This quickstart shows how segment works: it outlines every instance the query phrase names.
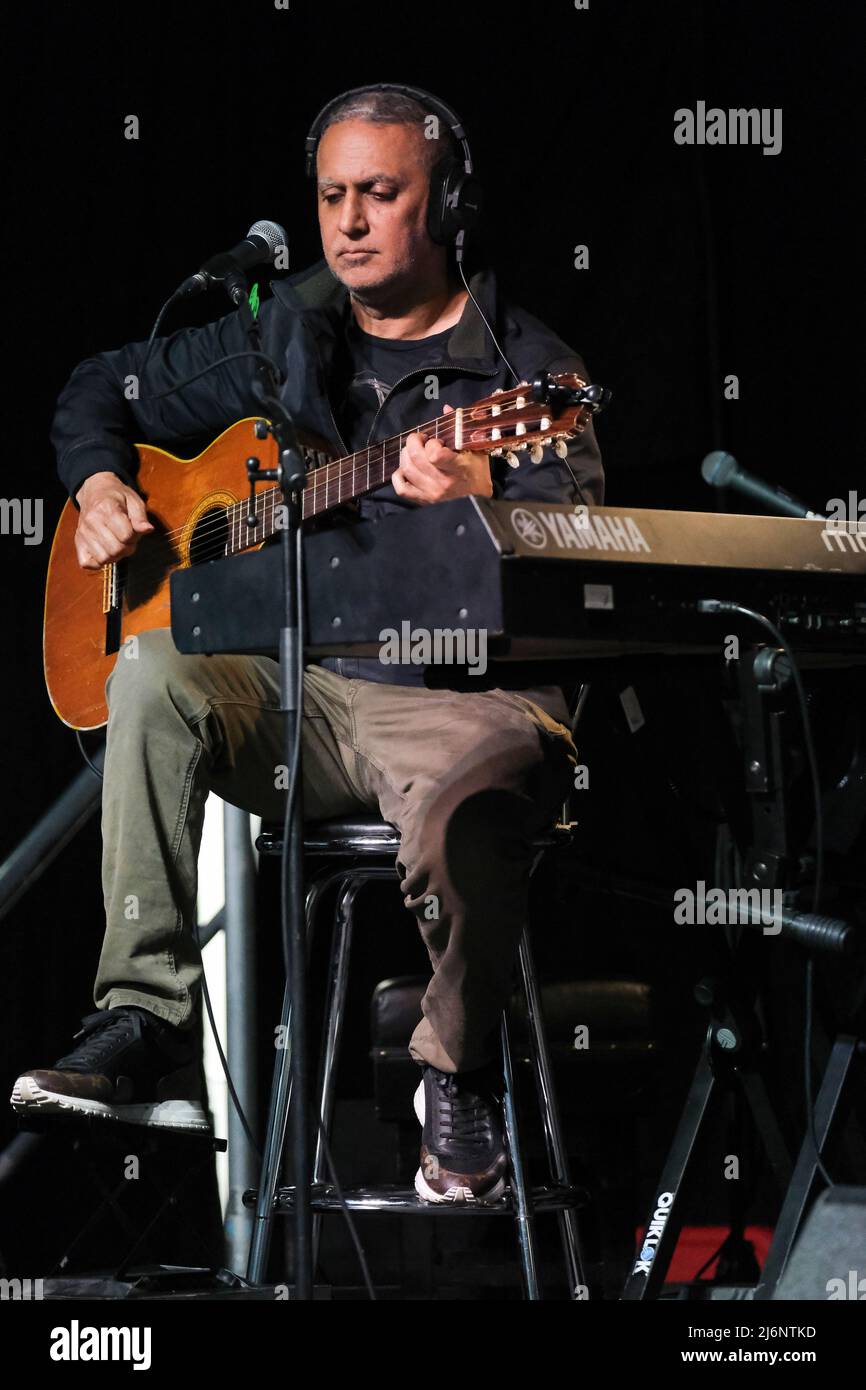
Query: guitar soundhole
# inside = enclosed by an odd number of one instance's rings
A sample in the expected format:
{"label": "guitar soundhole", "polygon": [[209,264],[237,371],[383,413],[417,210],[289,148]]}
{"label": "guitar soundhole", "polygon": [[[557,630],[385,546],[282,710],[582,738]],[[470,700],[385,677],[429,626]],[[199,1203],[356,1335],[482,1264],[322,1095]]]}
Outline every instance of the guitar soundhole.
{"label": "guitar soundhole", "polygon": [[189,554],[190,565],[194,565],[221,558],[225,555],[229,536],[229,527],[225,507],[216,507],[208,510],[199,517],[193,529],[190,541]]}

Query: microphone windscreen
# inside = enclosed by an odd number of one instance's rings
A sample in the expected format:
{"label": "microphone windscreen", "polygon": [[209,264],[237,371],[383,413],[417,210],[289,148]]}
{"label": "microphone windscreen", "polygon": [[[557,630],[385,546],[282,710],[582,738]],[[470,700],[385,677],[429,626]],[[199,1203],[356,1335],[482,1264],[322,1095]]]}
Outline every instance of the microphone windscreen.
{"label": "microphone windscreen", "polygon": [[726,486],[737,469],[737,460],[727,451],[718,450],[710,453],[704,458],[701,467],[703,479],[709,484],[716,487],[722,487]]}
{"label": "microphone windscreen", "polygon": [[253,224],[247,233],[248,237],[256,236],[264,240],[268,244],[271,260],[280,246],[287,246],[287,236],[283,227],[273,221],[261,220]]}

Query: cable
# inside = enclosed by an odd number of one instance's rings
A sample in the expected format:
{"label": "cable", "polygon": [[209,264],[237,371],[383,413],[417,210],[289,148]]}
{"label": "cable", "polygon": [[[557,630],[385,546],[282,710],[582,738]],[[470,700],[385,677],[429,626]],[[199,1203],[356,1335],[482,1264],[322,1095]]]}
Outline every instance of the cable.
{"label": "cable", "polygon": [[[464,270],[462,260],[462,251],[458,249],[457,258],[457,267],[467,293],[485,325],[497,351],[514,378],[515,384],[519,385],[521,380],[501,346],[488,319],[471,289]],[[563,459],[570,474],[581,503],[585,506],[591,505],[577,477],[567,453]]]}
{"label": "cable", "polygon": [[[357,1255],[370,1301],[377,1301],[377,1296],[372,1282],[366,1257],[350,1210],[341,1187],[323,1123],[318,1117],[318,1131],[333,1185]],[[231,1099],[253,1153],[261,1164],[262,1157],[260,1149],[256,1143],[235,1087],[221,1042],[207,984],[206,974],[203,969],[201,980],[203,996],[212,1034]],[[197,944],[201,948],[197,922],[193,929]]]}
{"label": "cable", "polygon": [[[737,613],[758,623],[766,629],[788,657],[800,708],[804,737],[812,784],[815,815],[815,873],[812,897],[812,912],[817,914],[821,895],[824,865],[823,814],[820,780],[806,694],[796,659],[792,649],[778,627],[763,614],[733,601],[713,600],[700,600],[696,611],[707,614]],[[804,1085],[807,1127],[814,1151],[816,1166],[829,1187],[836,1186],[822,1160],[816,1127],[811,1072],[812,1068],[813,956],[807,955],[805,989],[804,1067]]]}
{"label": "cable", "polygon": [[[692,1275],[689,1282],[694,1283],[702,1281],[705,1271],[720,1257],[726,1246],[732,1240],[733,1232],[729,1229],[721,1242],[713,1252],[704,1262],[700,1268]],[[712,1284],[713,1280],[707,1280],[706,1282]]]}
{"label": "cable", "polygon": [[160,400],[188,386],[216,369],[236,360],[247,358],[255,358],[271,367],[275,371],[278,383],[282,383],[282,378],[271,358],[262,352],[251,350],[244,350],[234,353],[228,354],[210,363],[201,370],[164,391],[153,395],[139,397],[143,402]]}
{"label": "cable", "polygon": [[570,460],[567,454],[562,457],[562,461],[565,462],[574,484],[582,505],[587,507],[592,504],[587,497],[581,485],[573,468]]}
{"label": "cable", "polygon": [[160,309],[155,320],[148,339],[145,354],[139,375],[143,379],[154,345],[158,330],[167,311],[178,297],[176,290],[164,303]]}
{"label": "cable", "polygon": [[[75,732],[75,737],[82,757],[89,768],[100,781],[104,780],[103,772],[93,763],[87,752],[82,738],[81,731],[76,729]],[[104,750],[105,744],[102,745]]]}
{"label": "cable", "polygon": [[350,1210],[347,1204],[338,1179],[324,1127],[319,1117],[318,1126],[318,1131],[330,1173],[332,1182],[337,1194],[356,1251],[370,1301],[377,1301],[377,1296],[373,1285],[364,1251]]}
{"label": "cable", "polygon": [[[713,1262],[724,1255],[727,1247],[736,1248],[737,1242],[753,1245],[746,1237],[745,1213],[751,1208],[762,1175],[760,1166],[761,1152],[753,1138],[751,1147],[746,1156],[746,1191],[735,1193],[742,1186],[742,1179],[730,1184],[731,1192],[729,1203],[728,1229],[722,1241],[691,1278],[690,1282],[704,1282],[711,1284],[718,1282],[719,1274],[718,1268],[711,1279],[704,1281],[703,1276]],[[731,1146],[728,1152],[737,1152],[741,1141],[734,1137],[733,1118],[729,1118],[725,1133],[729,1135]],[[728,1111],[730,1117],[736,1117],[736,1102],[733,1095],[734,1107]],[[711,1170],[708,1166],[706,1180],[709,1186]]]}
{"label": "cable", "polygon": [[816,1164],[829,1188],[836,1185],[823,1163],[820,1153],[815,1126],[811,1071],[813,1011],[814,1007],[813,994],[814,959],[810,953],[806,962],[804,1007],[805,1011],[804,1060],[805,1093],[807,1110],[810,1122],[810,1135],[816,1156]]}
{"label": "cable", "polygon": [[[297,792],[303,728],[304,660],[304,613],[302,532],[300,526],[296,532],[295,553],[295,584],[297,599],[297,637],[299,654],[298,675],[295,692],[295,705],[297,716],[291,753],[287,794],[283,825],[283,856],[288,855],[292,821]],[[284,861],[281,867],[280,903],[281,917],[281,934],[286,978],[290,980],[291,970],[287,885],[288,876]]]}
{"label": "cable", "polygon": [[490,323],[477,300],[466,277],[462,261],[462,254],[458,252],[457,259],[457,266],[466,291],[485,325],[497,351],[512,375],[517,386],[521,383],[521,379],[501,347]]}
{"label": "cable", "polygon": [[[206,979],[206,972],[202,969],[201,982],[204,1001],[213,1037],[230,1096],[252,1151],[261,1162],[262,1157],[236,1090],[224,1052],[217,1027]],[[200,953],[202,949],[198,931],[197,921],[192,929]]]}

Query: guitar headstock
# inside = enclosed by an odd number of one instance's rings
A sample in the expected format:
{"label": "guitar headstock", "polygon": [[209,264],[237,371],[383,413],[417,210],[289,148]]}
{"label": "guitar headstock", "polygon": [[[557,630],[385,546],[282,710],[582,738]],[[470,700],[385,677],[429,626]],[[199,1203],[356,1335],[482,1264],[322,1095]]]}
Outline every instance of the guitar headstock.
{"label": "guitar headstock", "polygon": [[590,386],[577,373],[563,373],[552,376],[542,373],[533,383],[524,382],[508,390],[499,390],[459,412],[460,420],[455,422],[455,449],[487,452],[497,456],[504,455],[511,466],[519,465],[518,453],[529,449],[533,463],[540,462],[545,447],[552,445],[561,458],[567,453],[568,440],[583,432],[592,415],[606,404],[609,394],[597,386]]}

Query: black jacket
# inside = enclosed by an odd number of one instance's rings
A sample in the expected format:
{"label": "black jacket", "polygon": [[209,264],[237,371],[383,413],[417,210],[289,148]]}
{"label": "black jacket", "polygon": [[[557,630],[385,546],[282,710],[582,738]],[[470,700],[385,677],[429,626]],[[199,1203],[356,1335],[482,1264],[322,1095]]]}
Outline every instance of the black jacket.
{"label": "black jacket", "polygon": [[[133,344],[89,358],[76,368],[59,398],[52,431],[60,479],[72,497],[91,473],[113,471],[133,487],[137,465],[134,442],[142,440],[182,454],[193,453],[237,420],[261,412],[252,390],[254,366],[252,360],[229,362],[161,401],[150,399],[222,357],[249,347],[239,315],[234,312],[204,327],[184,329],[156,341],[143,384],[138,381],[146,344]],[[348,314],[348,292],[322,261],[308,270],[272,284],[272,297],[262,303],[259,313],[263,345],[287,376],[282,395],[298,429],[321,435],[341,455],[351,451],[341,439],[328,396],[335,343]],[[429,416],[429,401],[424,394],[425,377],[432,372],[439,378],[439,403],[466,407],[500,387],[508,389],[515,384],[471,300],[447,340],[447,355],[398,381],[376,415],[368,443],[408,430]],[[497,493],[511,500],[603,503],[604,477],[592,423],[569,446],[569,461],[581,484],[579,496],[564,461],[547,448],[541,463],[532,464],[526,451],[515,469],[494,460]],[[587,372],[580,357],[535,317],[498,294],[492,271],[473,274],[470,284],[511,364],[524,380],[541,370]],[[360,516],[371,519],[414,504],[398,498],[389,484],[361,500]],[[400,680],[400,668],[368,661],[338,665],[345,674],[362,674],[365,679]]]}

